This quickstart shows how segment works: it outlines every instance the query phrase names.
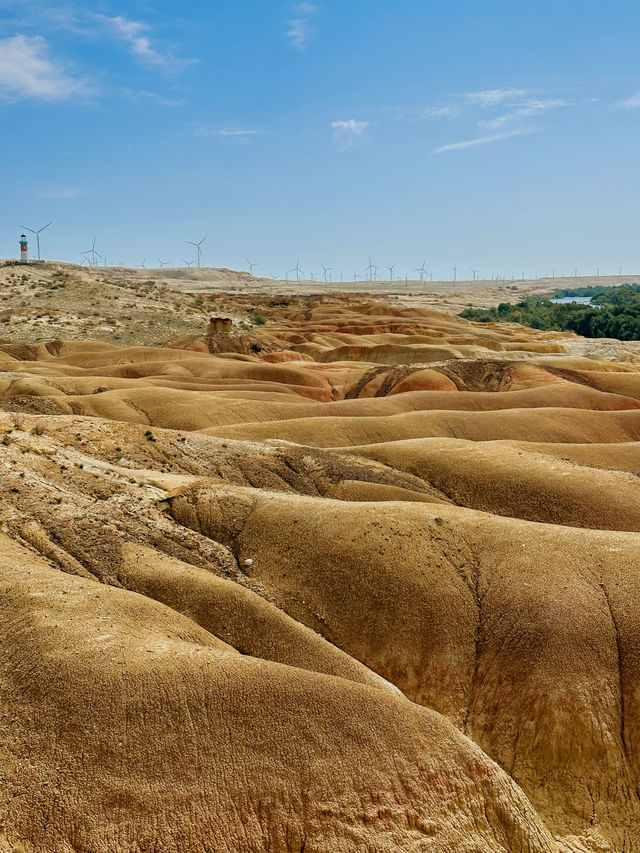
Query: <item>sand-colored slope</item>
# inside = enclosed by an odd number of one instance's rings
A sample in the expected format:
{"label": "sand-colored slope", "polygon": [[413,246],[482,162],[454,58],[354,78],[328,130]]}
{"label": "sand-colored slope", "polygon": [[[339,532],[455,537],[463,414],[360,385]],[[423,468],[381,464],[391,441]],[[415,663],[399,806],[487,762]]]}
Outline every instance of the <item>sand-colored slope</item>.
{"label": "sand-colored slope", "polygon": [[475,442],[437,438],[393,442],[348,449],[352,453],[381,461],[393,468],[422,478],[457,504],[492,513],[548,523],[600,529],[640,531],[640,480],[635,473],[640,465],[640,445],[627,445],[633,453],[633,473],[626,473],[624,467],[620,470],[602,470],[598,464],[599,453],[589,454],[590,445],[583,449],[581,464],[571,460],[564,449],[551,453],[546,452],[547,445],[512,444],[505,442]]}
{"label": "sand-colored slope", "polygon": [[[2,644],[6,664],[0,681],[4,707],[13,708],[3,727],[4,824],[10,823],[8,839],[26,837],[36,849],[64,853],[72,848],[111,853],[135,849],[247,851],[321,849],[329,851],[384,850],[521,851],[552,851],[554,843],[512,781],[440,716],[379,691],[347,681],[238,655],[188,620],[141,597],[59,574],[16,546],[3,539]],[[309,754],[311,741],[322,745]]]}
{"label": "sand-colored slope", "polygon": [[[291,616],[313,628],[399,686],[411,699],[443,712],[468,733],[520,783],[554,832],[564,836],[584,834],[597,816],[597,824],[616,849],[637,849],[633,839],[640,837],[640,803],[635,792],[640,776],[640,744],[635,707],[640,690],[640,669],[635,663],[640,647],[636,613],[640,594],[637,535],[594,532],[502,519],[444,506],[433,509],[413,504],[349,504],[271,495],[236,498],[205,489],[172,500],[173,515],[228,545],[241,560],[252,558],[251,571]],[[232,524],[227,521],[229,506],[237,508]]]}
{"label": "sand-colored slope", "polygon": [[282,439],[312,446],[327,447],[351,447],[365,444],[424,437],[447,436],[474,441],[502,439],[536,442],[597,443],[640,441],[640,412],[634,411],[599,412],[556,408],[527,410],[522,409],[482,412],[439,411],[435,412],[412,412],[397,416],[354,418],[312,418],[228,426],[206,431],[211,435],[249,440]]}
{"label": "sand-colored slope", "polygon": [[121,576],[127,588],[167,605],[174,611],[185,614],[193,621],[243,654],[316,672],[340,677],[382,689],[400,697],[400,691],[317,634],[289,617],[275,606],[248,589],[203,569],[188,565],[143,545],[131,545],[126,548]]}

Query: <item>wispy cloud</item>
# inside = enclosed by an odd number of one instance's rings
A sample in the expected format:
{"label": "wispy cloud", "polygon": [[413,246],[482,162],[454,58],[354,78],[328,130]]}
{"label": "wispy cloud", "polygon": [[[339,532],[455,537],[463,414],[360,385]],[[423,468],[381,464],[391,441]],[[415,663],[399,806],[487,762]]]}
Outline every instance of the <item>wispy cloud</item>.
{"label": "wispy cloud", "polygon": [[536,131],[530,128],[521,128],[508,131],[484,136],[447,144],[435,149],[433,153],[438,154],[451,151],[467,149],[485,145],[500,141],[512,137],[530,134]]}
{"label": "wispy cloud", "polygon": [[618,109],[630,110],[634,110],[640,108],[640,92],[636,92],[636,93],[627,98],[623,100],[618,102],[616,105]]}
{"label": "wispy cloud", "polygon": [[35,194],[37,198],[48,200],[55,200],[74,199],[86,195],[84,191],[78,188],[71,187],[42,191]]}
{"label": "wispy cloud", "polygon": [[364,136],[370,126],[370,122],[358,121],[353,118],[348,120],[343,120],[333,121],[331,125],[333,132],[333,139],[334,145],[342,150],[350,148],[356,145]]}
{"label": "wispy cloud", "polygon": [[462,93],[459,97],[463,99],[468,103],[475,104],[485,107],[495,107],[507,101],[523,98],[528,94],[526,90],[511,88],[506,88],[502,89],[493,89]]}
{"label": "wispy cloud", "polygon": [[496,129],[507,126],[516,122],[539,115],[550,110],[571,106],[573,102],[559,99],[536,100],[525,100],[521,104],[516,105],[515,109],[489,120],[480,122],[481,125],[488,128]]}
{"label": "wispy cloud", "polygon": [[304,50],[312,36],[314,31],[313,20],[318,10],[317,6],[308,2],[301,2],[293,6],[293,16],[288,22],[288,28],[285,34],[294,48],[298,50]]}
{"label": "wispy cloud", "polygon": [[183,100],[171,98],[161,94],[143,90],[138,90],[124,89],[123,94],[128,98],[132,100],[140,100],[142,99],[152,101],[162,106],[174,108],[185,106],[185,101]]}
{"label": "wispy cloud", "polygon": [[177,72],[198,61],[193,59],[176,58],[171,51],[167,52],[160,51],[153,42],[149,34],[150,25],[145,22],[132,20],[121,15],[112,17],[106,15],[94,13],[91,17],[93,21],[97,22],[101,30],[108,35],[124,44],[134,58],[143,64],[170,72]]}
{"label": "wispy cloud", "polygon": [[202,126],[198,126],[194,132],[195,136],[202,137],[216,137],[240,144],[247,145],[254,137],[268,135],[268,131],[255,129],[237,128],[211,128]]}
{"label": "wispy cloud", "polygon": [[477,134],[469,133],[470,138],[439,146],[433,153],[440,153],[477,147],[513,137],[530,134],[538,130],[530,120],[553,110],[574,106],[575,102],[570,100],[544,97],[530,90],[514,88],[500,88],[461,93],[449,96],[452,100],[449,104],[423,109],[421,118],[453,118],[458,117],[473,121]]}
{"label": "wispy cloud", "polygon": [[431,106],[408,110],[401,110],[397,113],[401,119],[414,120],[418,121],[431,118],[454,118],[460,116],[462,111],[459,105],[450,104]]}
{"label": "wispy cloud", "polygon": [[162,54],[152,46],[151,38],[146,34],[150,27],[145,23],[131,20],[122,16],[111,17],[101,14],[94,14],[95,18],[108,33],[125,44],[133,55],[145,64],[165,67],[171,62],[170,57]]}
{"label": "wispy cloud", "polygon": [[92,88],[85,79],[73,76],[59,59],[52,57],[50,49],[45,39],[40,36],[27,37],[21,34],[13,37],[0,40],[0,97],[6,100],[17,100],[31,98],[51,101],[68,99],[75,96],[92,94]]}

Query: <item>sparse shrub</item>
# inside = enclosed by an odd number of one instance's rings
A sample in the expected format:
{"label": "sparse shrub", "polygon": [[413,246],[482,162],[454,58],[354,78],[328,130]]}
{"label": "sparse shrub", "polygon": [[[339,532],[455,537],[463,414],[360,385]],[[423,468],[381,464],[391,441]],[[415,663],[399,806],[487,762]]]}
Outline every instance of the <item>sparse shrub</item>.
{"label": "sparse shrub", "polygon": [[258,313],[255,313],[249,318],[253,325],[261,326],[266,323],[266,318],[262,315]]}
{"label": "sparse shrub", "polygon": [[38,421],[31,430],[31,434],[40,436],[45,433],[45,429],[43,421]]}
{"label": "sparse shrub", "polygon": [[17,413],[13,413],[12,418],[13,425],[15,429],[23,429],[25,421],[24,415],[20,413],[16,412]]}
{"label": "sparse shrub", "polygon": [[144,434],[148,441],[155,442],[156,442],[156,438],[150,430],[146,430]]}

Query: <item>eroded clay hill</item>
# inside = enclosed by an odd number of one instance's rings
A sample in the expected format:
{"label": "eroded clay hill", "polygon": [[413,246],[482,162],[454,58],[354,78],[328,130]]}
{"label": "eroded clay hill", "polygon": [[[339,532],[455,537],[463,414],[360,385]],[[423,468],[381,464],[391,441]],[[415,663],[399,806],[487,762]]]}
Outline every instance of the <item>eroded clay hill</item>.
{"label": "eroded clay hill", "polygon": [[[572,356],[572,340],[517,327],[479,326],[439,312],[337,296],[255,300],[261,323],[206,336],[206,315],[200,329],[157,347],[65,340],[0,342],[0,851],[38,853],[405,853],[635,853],[640,842],[640,363]],[[228,314],[247,312],[247,297],[228,297]]]}

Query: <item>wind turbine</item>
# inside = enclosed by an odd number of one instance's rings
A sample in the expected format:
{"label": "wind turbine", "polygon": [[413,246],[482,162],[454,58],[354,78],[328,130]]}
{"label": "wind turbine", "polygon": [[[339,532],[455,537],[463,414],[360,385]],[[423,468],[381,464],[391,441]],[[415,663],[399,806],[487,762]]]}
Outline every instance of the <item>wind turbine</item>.
{"label": "wind turbine", "polygon": [[390,281],[393,282],[394,280],[394,272],[395,268],[397,265],[397,263],[393,264],[393,265],[386,267],[389,270],[390,274]]}
{"label": "wind turbine", "polygon": [[475,281],[477,280],[477,276],[480,270],[478,268],[478,270],[471,268],[470,269],[472,272],[473,276],[473,280]]}
{"label": "wind turbine", "polygon": [[254,268],[258,266],[259,264],[251,262],[248,258],[247,262],[249,266],[249,272],[253,277],[253,272]]}
{"label": "wind turbine", "polygon": [[190,241],[186,241],[187,243],[196,247],[197,253],[197,265],[199,269],[201,266],[201,249],[202,243],[206,241],[207,237],[206,236],[200,240],[202,241],[196,242]]}
{"label": "wind turbine", "polygon": [[457,282],[457,274],[458,270],[457,266],[454,266],[453,269],[453,280],[452,280],[454,283]]}
{"label": "wind turbine", "polygon": [[157,259],[161,269],[168,265],[167,262],[163,262],[158,256]]}
{"label": "wind turbine", "polygon": [[373,277],[374,271],[377,268],[372,263],[371,257],[369,257],[369,265],[363,270],[368,273],[368,279],[369,281],[373,281]]}
{"label": "wind turbine", "polygon": [[328,276],[327,274],[333,269],[327,267],[323,264],[321,264],[321,265],[323,269],[323,276],[324,282],[328,282]]}
{"label": "wind turbine", "polygon": [[29,228],[25,226],[22,226],[24,229],[36,235],[37,247],[37,256],[39,261],[41,259],[40,250],[40,233],[47,228],[53,223],[49,222],[48,224],[44,226],[37,230]]}
{"label": "wind turbine", "polygon": [[423,284],[426,273],[426,268],[425,268],[427,260],[426,257],[421,267],[414,270],[412,271],[418,272],[420,275],[420,280]]}
{"label": "wind turbine", "polygon": [[146,258],[145,258],[140,265],[140,268],[145,269],[146,269]]}
{"label": "wind turbine", "polygon": [[92,255],[91,266],[96,267],[96,258],[97,254],[95,247],[97,238],[95,237],[91,248],[80,254],[84,256]]}
{"label": "wind turbine", "polygon": [[296,274],[296,281],[300,282],[300,274],[302,271],[299,265],[299,259],[298,259],[295,267],[288,271],[289,272],[295,272]]}
{"label": "wind turbine", "polygon": [[186,264],[188,268],[192,268],[190,267],[196,262],[194,261],[189,261],[183,258],[181,260]]}

